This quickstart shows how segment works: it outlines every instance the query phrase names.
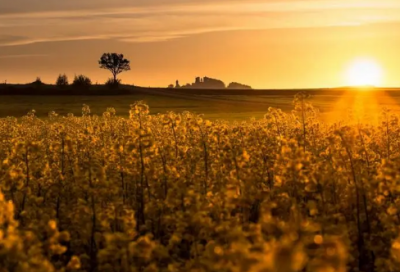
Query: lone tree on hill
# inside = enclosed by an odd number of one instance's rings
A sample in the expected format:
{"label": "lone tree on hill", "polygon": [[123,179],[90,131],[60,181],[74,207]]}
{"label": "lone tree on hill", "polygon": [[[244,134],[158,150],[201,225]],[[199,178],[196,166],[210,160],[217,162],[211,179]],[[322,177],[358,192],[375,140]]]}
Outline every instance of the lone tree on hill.
{"label": "lone tree on hill", "polygon": [[100,68],[109,70],[112,73],[115,83],[117,79],[117,75],[125,71],[131,70],[130,69],[130,61],[127,59],[125,59],[123,54],[111,53],[104,53],[100,59],[99,62]]}

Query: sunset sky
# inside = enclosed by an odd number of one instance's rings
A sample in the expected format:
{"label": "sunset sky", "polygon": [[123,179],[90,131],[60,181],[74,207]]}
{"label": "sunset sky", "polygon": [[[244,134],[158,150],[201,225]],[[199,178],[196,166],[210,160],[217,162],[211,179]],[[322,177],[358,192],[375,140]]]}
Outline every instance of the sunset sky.
{"label": "sunset sky", "polygon": [[194,81],[195,76],[207,76],[220,79],[227,83],[234,81],[248,84],[255,88],[279,88],[330,87],[347,85],[346,71],[353,61],[360,58],[373,59],[383,70],[382,86],[400,86],[400,0],[149,0],[71,0],[67,1],[45,0],[0,0],[0,82],[27,83],[40,76],[44,82],[53,83],[59,73],[66,73],[71,78],[76,74],[85,74],[101,84],[111,75],[106,71],[98,68],[97,62],[103,52],[122,52],[131,62],[132,70],[121,75],[123,82],[144,86],[159,86],[164,87],[178,79],[181,84]]}

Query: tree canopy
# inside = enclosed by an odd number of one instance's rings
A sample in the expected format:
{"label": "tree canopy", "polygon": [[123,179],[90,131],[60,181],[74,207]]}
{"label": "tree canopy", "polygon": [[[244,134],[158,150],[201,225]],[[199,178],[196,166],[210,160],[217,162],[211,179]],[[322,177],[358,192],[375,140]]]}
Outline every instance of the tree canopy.
{"label": "tree canopy", "polygon": [[109,70],[112,74],[115,82],[117,78],[117,75],[125,71],[131,70],[130,69],[130,62],[128,59],[124,58],[124,54],[112,53],[104,53],[101,57],[99,61],[100,68]]}

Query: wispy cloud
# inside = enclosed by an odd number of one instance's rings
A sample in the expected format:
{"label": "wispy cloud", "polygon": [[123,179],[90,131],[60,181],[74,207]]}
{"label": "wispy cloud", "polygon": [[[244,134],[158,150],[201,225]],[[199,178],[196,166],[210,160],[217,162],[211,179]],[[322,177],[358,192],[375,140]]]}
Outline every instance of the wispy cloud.
{"label": "wispy cloud", "polygon": [[[80,9],[63,11],[64,4],[60,4],[59,8],[52,2],[49,8],[37,9],[33,11],[13,8],[9,3],[3,7],[3,14],[0,14],[0,45],[15,45],[44,42],[96,39],[114,39],[126,42],[142,42],[163,41],[194,34],[217,31],[253,29],[320,27],[368,24],[395,21],[400,21],[400,1],[396,0],[287,0],[279,1],[275,0],[263,1],[252,0],[232,1],[223,0],[215,1],[188,0],[184,1],[176,0],[166,6],[165,1],[158,0],[137,1],[136,7],[124,0],[115,0],[120,3],[125,3],[125,7],[117,8],[111,8],[102,0],[98,2],[91,0],[84,3]],[[26,2],[29,7],[27,0],[15,0]],[[38,3],[37,0],[29,0]]]}
{"label": "wispy cloud", "polygon": [[136,6],[128,5],[121,7],[117,4],[107,8],[103,8],[97,7],[95,2],[91,10],[82,9],[68,10],[63,9],[48,11],[32,11],[27,10],[14,13],[8,13],[0,14],[0,18],[7,19],[31,19],[35,18],[39,19],[66,18],[106,16],[139,15],[176,14],[186,13],[205,14],[213,14],[217,13],[230,14],[244,14],[250,12],[293,12],[334,10],[341,9],[400,9],[400,2],[396,0],[314,0],[273,0],[259,1],[255,0],[229,1],[189,1],[184,4],[162,4],[156,5],[153,0],[153,5],[143,6],[144,5]]}
{"label": "wispy cloud", "polygon": [[34,57],[32,58],[39,57],[37,58],[43,57],[47,57],[50,55],[46,54],[17,54],[15,55],[0,55],[0,59],[18,58],[30,58]]}

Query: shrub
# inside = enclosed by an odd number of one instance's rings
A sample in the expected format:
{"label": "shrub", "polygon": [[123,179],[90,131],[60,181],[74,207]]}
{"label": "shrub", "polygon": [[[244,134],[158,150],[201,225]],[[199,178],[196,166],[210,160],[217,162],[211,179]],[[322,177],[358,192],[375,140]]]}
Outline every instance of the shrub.
{"label": "shrub", "polygon": [[106,87],[113,88],[118,88],[121,84],[121,80],[119,79],[110,78],[106,81],[105,85]]}
{"label": "shrub", "polygon": [[41,79],[40,77],[37,77],[35,81],[30,84],[36,87],[41,87],[43,84],[44,86],[44,84]]}
{"label": "shrub", "polygon": [[56,84],[57,86],[62,87],[67,86],[69,85],[68,78],[66,74],[60,74],[57,79]]}
{"label": "shrub", "polygon": [[44,86],[45,85],[42,81],[40,77],[37,77],[35,81],[34,81],[29,84],[27,84],[31,87],[32,91],[35,91],[41,89],[43,85]]}
{"label": "shrub", "polygon": [[75,76],[74,80],[72,85],[76,87],[85,88],[91,87],[92,83],[89,77],[82,75],[77,75],[79,76]]}

